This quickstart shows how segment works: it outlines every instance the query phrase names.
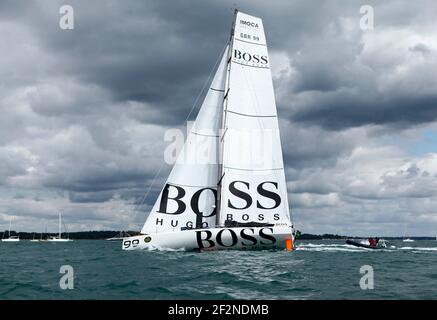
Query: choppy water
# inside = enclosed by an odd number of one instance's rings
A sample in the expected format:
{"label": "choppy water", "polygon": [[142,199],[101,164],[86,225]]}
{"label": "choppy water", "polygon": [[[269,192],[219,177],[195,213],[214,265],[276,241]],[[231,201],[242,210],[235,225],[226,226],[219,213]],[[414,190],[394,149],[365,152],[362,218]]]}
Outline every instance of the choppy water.
{"label": "choppy water", "polygon": [[[119,241],[83,241],[65,243],[32,243],[24,240],[19,243],[0,243],[0,299],[420,299],[437,299],[437,241],[418,241],[411,243],[396,241],[389,243],[397,248],[377,251],[346,246],[343,241],[305,241],[297,243],[297,250],[291,253],[283,251],[228,251],[199,253],[175,252],[122,251]],[[359,284],[360,276],[359,270],[362,265],[371,265],[374,269],[374,290],[361,290]],[[74,290],[60,290],[60,265],[71,265],[74,269]]]}

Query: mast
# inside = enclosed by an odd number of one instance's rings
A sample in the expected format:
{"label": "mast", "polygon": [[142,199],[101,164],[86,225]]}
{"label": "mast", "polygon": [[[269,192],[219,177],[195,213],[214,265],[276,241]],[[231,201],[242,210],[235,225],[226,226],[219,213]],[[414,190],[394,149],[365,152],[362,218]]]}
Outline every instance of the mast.
{"label": "mast", "polygon": [[231,61],[233,46],[233,42],[236,20],[238,9],[235,9],[229,41],[229,47],[227,61],[227,71],[225,83],[225,91],[223,105],[223,113],[222,120],[221,133],[219,144],[220,160],[219,158],[218,173],[217,200],[216,209],[216,227],[218,227],[220,223],[221,203],[222,186],[222,182],[224,174],[223,172],[224,148],[224,136],[226,133],[226,121],[227,99],[230,88],[229,86],[229,82],[231,67]]}
{"label": "mast", "polygon": [[60,240],[61,238],[61,212],[59,212],[59,236],[58,236]]}
{"label": "mast", "polygon": [[8,232],[8,238],[10,238],[11,226],[12,221],[12,217],[11,216],[10,220]]}
{"label": "mast", "polygon": [[69,234],[66,226],[64,222],[63,223],[64,229],[67,236],[67,239],[69,239]]}

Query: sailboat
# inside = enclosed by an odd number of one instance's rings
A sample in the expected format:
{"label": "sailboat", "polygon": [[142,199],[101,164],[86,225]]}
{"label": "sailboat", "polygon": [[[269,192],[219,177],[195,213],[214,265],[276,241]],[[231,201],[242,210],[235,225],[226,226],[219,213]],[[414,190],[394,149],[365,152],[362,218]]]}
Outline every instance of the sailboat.
{"label": "sailboat", "polygon": [[[11,232],[12,218],[11,216],[10,220],[8,232],[8,238],[3,238],[2,237],[2,242],[18,242],[20,241],[19,236],[11,236],[10,234]],[[3,236],[4,237],[4,233]]]}
{"label": "sailboat", "polygon": [[29,241],[32,242],[39,242],[39,239],[36,239],[35,236],[35,231],[33,234],[33,238]]}
{"label": "sailboat", "polygon": [[409,237],[405,236],[407,233],[407,225],[405,225],[405,230],[403,238],[402,236],[402,241],[405,242],[414,242],[415,240]]}
{"label": "sailboat", "polygon": [[179,249],[201,251],[227,249],[281,249],[292,250],[294,241],[293,228],[290,216],[275,98],[265,35],[261,19],[235,10],[230,37],[190,133],[141,231],[140,235],[124,238],[121,245],[123,250],[148,249]]}
{"label": "sailboat", "polygon": [[68,238],[62,238],[61,225],[62,215],[60,211],[59,213],[59,217],[58,222],[59,220],[58,227],[59,227],[58,236],[53,236],[48,238],[47,241],[52,242],[66,242],[73,241]]}

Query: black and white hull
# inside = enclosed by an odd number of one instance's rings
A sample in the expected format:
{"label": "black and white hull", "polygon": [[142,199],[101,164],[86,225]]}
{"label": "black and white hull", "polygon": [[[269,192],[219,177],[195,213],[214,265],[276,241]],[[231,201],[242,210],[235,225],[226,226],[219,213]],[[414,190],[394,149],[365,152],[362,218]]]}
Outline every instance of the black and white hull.
{"label": "black and white hull", "polygon": [[219,228],[186,230],[182,231],[142,235],[124,238],[122,242],[122,246],[123,250],[135,250],[146,249],[151,250],[155,249],[160,250],[177,250],[196,251],[219,250],[257,250],[276,249],[283,250],[292,247],[293,240],[290,227],[256,227],[254,228]]}

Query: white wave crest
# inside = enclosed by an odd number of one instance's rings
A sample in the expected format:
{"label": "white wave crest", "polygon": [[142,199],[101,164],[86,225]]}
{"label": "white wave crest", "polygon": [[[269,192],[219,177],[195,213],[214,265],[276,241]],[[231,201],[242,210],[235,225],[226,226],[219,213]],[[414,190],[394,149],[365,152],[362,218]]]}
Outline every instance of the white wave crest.
{"label": "white wave crest", "polygon": [[401,247],[397,249],[404,250],[409,250],[426,251],[437,251],[437,247]]}

